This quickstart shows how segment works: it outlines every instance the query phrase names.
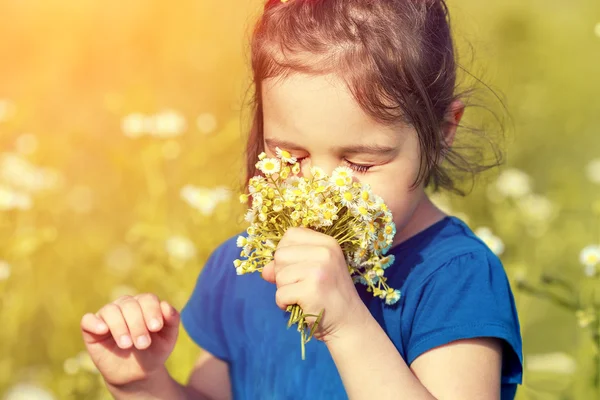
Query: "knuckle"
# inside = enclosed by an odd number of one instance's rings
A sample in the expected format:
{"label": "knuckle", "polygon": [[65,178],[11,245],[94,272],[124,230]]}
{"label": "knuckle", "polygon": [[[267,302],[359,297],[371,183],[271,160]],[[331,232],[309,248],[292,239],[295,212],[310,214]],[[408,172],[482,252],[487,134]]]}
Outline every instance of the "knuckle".
{"label": "knuckle", "polygon": [[277,289],[275,297],[276,303],[280,308],[284,307],[284,297],[283,293],[281,289]]}
{"label": "knuckle", "polygon": [[139,301],[149,302],[153,302],[157,303],[159,302],[159,298],[156,294],[150,293],[145,293],[138,296],[138,298]]}
{"label": "knuckle", "polygon": [[284,248],[279,248],[274,252],[273,257],[275,264],[279,263],[283,261],[284,253]]}
{"label": "knuckle", "polygon": [[324,269],[320,268],[314,268],[313,271],[311,275],[313,284],[317,286],[327,281],[328,280],[328,276],[329,274]]}
{"label": "knuckle", "polygon": [[113,303],[109,303],[104,306],[100,309],[99,314],[104,315],[112,315],[118,313],[120,313],[120,308],[117,304]]}
{"label": "knuckle", "polygon": [[319,255],[321,259],[325,261],[329,261],[333,259],[333,252],[331,248],[330,247],[322,246],[319,250]]}
{"label": "knuckle", "polygon": [[138,309],[139,308],[139,304],[137,300],[135,298],[131,297],[132,298],[125,299],[120,305],[121,309],[125,311],[129,311]]}
{"label": "knuckle", "polygon": [[131,295],[123,295],[119,297],[112,303],[119,304],[124,303],[126,301],[133,298]]}

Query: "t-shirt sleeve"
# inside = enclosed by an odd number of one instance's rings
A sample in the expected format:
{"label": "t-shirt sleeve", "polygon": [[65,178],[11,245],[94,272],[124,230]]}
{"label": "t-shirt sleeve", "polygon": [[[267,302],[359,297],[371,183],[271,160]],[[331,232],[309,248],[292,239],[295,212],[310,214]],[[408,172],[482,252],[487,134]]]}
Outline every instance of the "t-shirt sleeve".
{"label": "t-shirt sleeve", "polygon": [[196,344],[218,358],[226,361],[230,361],[230,352],[226,341],[225,319],[227,307],[227,288],[231,283],[229,278],[231,274],[227,269],[235,270],[233,266],[227,259],[227,249],[224,243],[211,254],[198,277],[193,291],[188,301],[181,312],[181,321],[186,331]]}
{"label": "t-shirt sleeve", "polygon": [[505,272],[499,259],[494,255],[485,251],[479,251],[458,256],[441,266],[426,279],[417,294],[418,299],[407,349],[407,361],[409,365],[419,356],[430,349],[458,340],[480,337],[492,337],[501,339],[503,344],[502,384],[522,384],[522,345],[518,318],[513,295]]}

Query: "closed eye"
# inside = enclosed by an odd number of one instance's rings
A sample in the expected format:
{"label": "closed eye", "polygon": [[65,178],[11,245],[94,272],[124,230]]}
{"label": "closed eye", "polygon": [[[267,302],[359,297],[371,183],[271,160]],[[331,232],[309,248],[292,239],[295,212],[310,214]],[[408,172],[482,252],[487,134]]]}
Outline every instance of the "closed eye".
{"label": "closed eye", "polygon": [[[365,165],[357,164],[353,163],[346,159],[344,159],[344,161],[349,168],[359,173],[363,174],[369,171],[369,169],[373,167],[372,165]],[[297,162],[301,164],[304,160],[308,158],[309,157],[297,157]]]}
{"label": "closed eye", "polygon": [[344,160],[348,166],[348,167],[357,172],[363,174],[369,171],[369,169],[373,166],[371,165],[366,165],[356,164],[351,162],[347,160]]}

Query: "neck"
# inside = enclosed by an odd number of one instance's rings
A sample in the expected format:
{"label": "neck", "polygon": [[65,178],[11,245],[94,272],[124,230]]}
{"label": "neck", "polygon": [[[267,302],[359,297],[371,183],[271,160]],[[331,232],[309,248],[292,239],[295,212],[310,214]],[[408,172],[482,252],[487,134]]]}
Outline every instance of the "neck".
{"label": "neck", "polygon": [[427,195],[423,192],[422,196],[410,218],[407,222],[396,234],[392,246],[395,246],[403,242],[441,220],[447,215],[433,204]]}

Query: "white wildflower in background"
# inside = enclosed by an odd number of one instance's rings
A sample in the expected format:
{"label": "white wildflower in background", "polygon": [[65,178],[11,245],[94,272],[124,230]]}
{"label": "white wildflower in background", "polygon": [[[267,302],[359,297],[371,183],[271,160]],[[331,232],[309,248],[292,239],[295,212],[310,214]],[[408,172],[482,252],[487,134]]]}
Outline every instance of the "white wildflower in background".
{"label": "white wildflower in background", "polygon": [[480,227],[474,232],[489,248],[492,252],[498,256],[503,254],[505,249],[505,245],[501,239],[493,234],[490,228],[486,227]]}
{"label": "white wildflower in background", "polygon": [[596,270],[597,265],[600,264],[600,245],[589,245],[581,250],[579,258],[580,262],[584,267],[584,271],[585,275],[590,276],[595,276],[597,271]]}
{"label": "white wildflower in background", "polygon": [[135,138],[145,135],[144,134],[146,131],[145,123],[146,119],[146,115],[139,113],[132,113],[123,118],[121,125],[121,128],[126,137]]}
{"label": "white wildflower in background", "polygon": [[169,238],[166,242],[166,250],[169,255],[174,258],[180,260],[185,261],[193,259],[196,255],[196,248],[193,242],[188,238],[183,236],[177,235]]}
{"label": "white wildflower in background", "polygon": [[67,358],[63,363],[63,369],[67,375],[74,375],[78,373],[80,369],[79,363],[77,359],[75,358]]}
{"label": "white wildflower in background", "polygon": [[533,222],[547,222],[555,216],[556,210],[556,206],[546,196],[535,194],[528,194],[518,200],[518,208],[525,217]]}
{"label": "white wildflower in background", "polygon": [[6,121],[12,118],[15,113],[16,109],[16,108],[13,102],[7,99],[0,99],[0,123],[4,121]]}
{"label": "white wildflower in background", "polygon": [[496,182],[496,189],[501,196],[508,197],[517,199],[531,193],[531,177],[524,172],[515,168],[510,168],[501,172]]}
{"label": "white wildflower in background", "polygon": [[596,321],[596,312],[593,307],[589,307],[589,308],[577,310],[575,314],[578,324],[581,328],[586,328]]}
{"label": "white wildflower in background", "polygon": [[14,209],[23,210],[27,210],[31,209],[32,205],[32,200],[29,194],[16,191],[9,187],[0,184],[0,211],[12,210]]}
{"label": "white wildflower in background", "polygon": [[572,357],[565,353],[559,352],[553,353],[527,355],[524,360],[524,364],[526,369],[531,372],[549,372],[559,374],[570,375],[576,372],[576,362]]}
{"label": "white wildflower in background", "polygon": [[150,134],[156,137],[163,138],[169,138],[179,136],[183,134],[187,128],[187,124],[184,116],[175,110],[165,110],[153,116],[153,128]]}
{"label": "white wildflower in background", "polygon": [[209,134],[215,131],[217,127],[217,122],[216,118],[213,114],[207,113],[203,113],[198,116],[196,120],[196,125],[200,132],[205,134]]}
{"label": "white wildflower in background", "polygon": [[15,144],[17,152],[24,155],[29,155],[35,153],[38,148],[38,140],[36,136],[32,134],[28,133],[29,134],[23,134],[19,136],[16,140]]}
{"label": "white wildflower in background", "polygon": [[34,193],[55,188],[61,183],[62,177],[58,171],[48,168],[42,168],[34,165],[20,155],[15,153],[5,153],[0,156],[0,181],[16,189],[31,193]]}
{"label": "white wildflower in background", "polygon": [[7,390],[2,400],[55,400],[55,398],[50,392],[43,388],[39,386],[33,384],[27,383],[18,383]]}
{"label": "white wildflower in background", "polygon": [[147,115],[140,113],[133,113],[128,115],[123,118],[121,125],[122,130],[125,135],[132,138],[137,138],[146,135],[148,135],[163,139],[175,137],[182,135],[187,128],[187,123],[185,117],[180,113],[174,110],[166,110],[153,115]]}
{"label": "white wildflower in background", "polygon": [[6,280],[10,277],[11,273],[11,267],[9,263],[3,260],[0,260],[0,281]]}
{"label": "white wildflower in background", "polygon": [[600,157],[589,162],[586,168],[586,174],[588,179],[592,182],[596,184],[600,184]]}
{"label": "white wildflower in background", "polygon": [[199,187],[189,184],[180,189],[180,194],[181,198],[204,215],[208,215],[212,214],[217,205],[222,202],[228,201],[231,197],[231,190],[222,186],[214,188],[209,188]]}

